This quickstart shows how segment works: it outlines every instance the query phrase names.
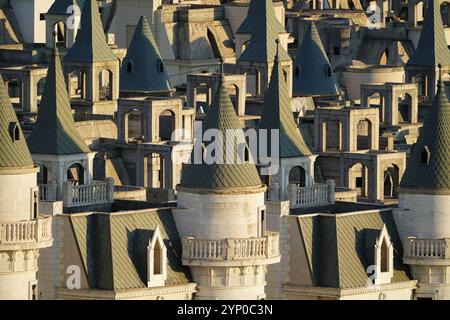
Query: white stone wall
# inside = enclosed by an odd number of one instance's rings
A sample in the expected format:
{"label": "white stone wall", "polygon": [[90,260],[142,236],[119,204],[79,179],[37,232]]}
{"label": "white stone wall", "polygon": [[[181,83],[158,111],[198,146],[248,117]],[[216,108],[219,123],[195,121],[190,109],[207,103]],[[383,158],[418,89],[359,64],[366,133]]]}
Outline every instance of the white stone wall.
{"label": "white stone wall", "polygon": [[185,210],[177,210],[174,214],[176,225],[181,238],[188,236],[193,236],[199,239],[215,239],[259,237],[258,232],[258,227],[259,219],[258,210],[264,207],[264,193],[219,195],[207,194],[198,194],[182,192],[178,192],[178,207]]}
{"label": "white stone wall", "polygon": [[46,30],[45,21],[40,21],[40,14],[46,13],[52,4],[54,0],[15,0],[10,2],[12,7],[13,7],[14,13],[20,27],[22,35],[25,43],[45,43],[46,37]]}
{"label": "white stone wall", "polygon": [[399,208],[404,209],[408,209],[408,211],[397,211],[394,215],[400,236],[403,242],[405,237],[414,236],[418,238],[434,239],[441,238],[450,238],[450,195],[433,195],[413,194],[399,193]]}
{"label": "white stone wall", "polygon": [[0,175],[0,221],[15,221],[28,220],[32,219],[32,212],[31,208],[32,202],[32,188],[36,187],[37,183],[36,176],[36,172],[29,172],[31,173],[3,175]]}
{"label": "white stone wall", "polygon": [[36,283],[36,269],[31,271],[27,271],[7,273],[7,274],[0,273],[0,300],[27,300],[31,299],[31,285]]}

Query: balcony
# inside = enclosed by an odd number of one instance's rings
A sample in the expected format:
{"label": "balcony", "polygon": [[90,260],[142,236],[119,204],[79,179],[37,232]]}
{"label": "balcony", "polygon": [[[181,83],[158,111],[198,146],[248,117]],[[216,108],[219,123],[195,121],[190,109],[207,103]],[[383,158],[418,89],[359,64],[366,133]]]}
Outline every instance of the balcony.
{"label": "balcony", "polygon": [[74,207],[97,205],[111,203],[113,202],[114,182],[112,178],[107,178],[105,182],[101,181],[93,181],[89,184],[84,185],[80,185],[74,184],[70,182],[65,182],[63,186],[63,198],[64,206],[69,208]]}
{"label": "balcony", "polygon": [[57,199],[57,185],[55,184],[40,184],[39,187],[40,200],[43,201],[56,201]]}
{"label": "balcony", "polygon": [[268,264],[280,261],[279,244],[279,234],[272,232],[266,232],[264,237],[254,238],[231,238],[220,240],[211,240],[197,239],[193,237],[187,237],[183,239],[183,253],[182,257],[184,265],[224,265],[228,264],[237,265],[249,265],[257,262],[263,264]]}
{"label": "balcony", "polygon": [[27,221],[9,222],[0,222],[0,250],[14,250],[24,248],[30,249],[33,248],[43,248],[51,246],[52,242],[52,217],[41,216],[37,219]]}
{"label": "balcony", "polygon": [[320,206],[332,204],[334,203],[334,190],[335,192],[334,181],[326,184],[316,184],[312,186],[308,187],[301,187],[297,185],[290,184],[288,187],[288,193],[290,197],[291,208],[303,208]]}
{"label": "balcony", "polygon": [[[443,262],[447,259],[450,259],[450,251],[448,248],[450,244],[450,239],[446,238],[436,239],[421,239],[413,237],[410,237],[405,240],[405,248],[404,257],[405,263],[432,264],[436,264],[447,263],[449,262]],[[419,261],[426,261],[427,261],[422,263]]]}

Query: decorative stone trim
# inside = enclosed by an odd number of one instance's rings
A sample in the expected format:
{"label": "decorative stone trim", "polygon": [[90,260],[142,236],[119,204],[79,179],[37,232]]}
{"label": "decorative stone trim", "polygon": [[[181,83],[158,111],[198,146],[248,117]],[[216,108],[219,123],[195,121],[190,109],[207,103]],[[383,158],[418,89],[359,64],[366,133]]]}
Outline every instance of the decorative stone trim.
{"label": "decorative stone trim", "polygon": [[377,292],[398,290],[403,289],[416,289],[417,285],[417,280],[412,280],[408,281],[387,284],[377,285],[370,287],[360,287],[347,289],[324,287],[319,287],[309,286],[290,284],[283,284],[283,292],[295,295],[306,295],[319,296],[342,297],[347,296],[358,295]]}
{"label": "decorative stone trim", "polygon": [[228,195],[238,194],[239,195],[248,194],[261,193],[265,192],[267,188],[266,185],[256,186],[254,187],[236,188],[210,189],[204,189],[184,187],[177,185],[175,189],[179,192],[182,192],[196,194],[202,194],[207,195],[211,194]]}
{"label": "decorative stone trim", "polygon": [[184,293],[195,293],[197,285],[196,283],[187,283],[189,284],[166,286],[162,287],[144,288],[120,290],[105,290],[87,289],[73,290],[60,287],[56,288],[57,292],[57,298],[87,299],[102,300],[100,299],[117,300],[134,299],[138,298],[156,296],[160,296]]}

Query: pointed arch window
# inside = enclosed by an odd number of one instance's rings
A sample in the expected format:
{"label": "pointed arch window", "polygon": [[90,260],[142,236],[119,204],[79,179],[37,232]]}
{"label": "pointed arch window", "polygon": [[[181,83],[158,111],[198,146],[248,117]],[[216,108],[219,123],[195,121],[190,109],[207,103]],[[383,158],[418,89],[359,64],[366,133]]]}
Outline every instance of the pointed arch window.
{"label": "pointed arch window", "polygon": [[20,141],[21,136],[20,135],[20,128],[18,123],[16,122],[11,122],[9,127],[10,135],[11,138],[13,142],[17,142]]}
{"label": "pointed arch window", "polygon": [[295,68],[295,77],[299,77],[300,75],[300,67],[298,64]]}
{"label": "pointed arch window", "polygon": [[158,59],[157,63],[158,71],[161,73],[165,72],[164,71],[164,65],[162,60],[160,59]]}
{"label": "pointed arch window", "polygon": [[147,287],[153,287],[164,286],[167,278],[167,252],[159,225],[158,224],[151,238],[147,250]]}
{"label": "pointed arch window", "polygon": [[430,160],[430,152],[428,147],[426,146],[425,145],[421,152],[420,161],[420,163],[424,165],[428,165]]}
{"label": "pointed arch window", "polygon": [[128,60],[127,67],[127,71],[128,73],[132,73],[134,70],[134,62],[130,60],[129,62]]}
{"label": "pointed arch window", "polygon": [[375,248],[375,259],[376,273],[375,284],[381,284],[390,283],[392,279],[393,275],[393,261],[394,257],[393,252],[393,245],[391,239],[387,230],[386,225],[384,225],[376,241]]}

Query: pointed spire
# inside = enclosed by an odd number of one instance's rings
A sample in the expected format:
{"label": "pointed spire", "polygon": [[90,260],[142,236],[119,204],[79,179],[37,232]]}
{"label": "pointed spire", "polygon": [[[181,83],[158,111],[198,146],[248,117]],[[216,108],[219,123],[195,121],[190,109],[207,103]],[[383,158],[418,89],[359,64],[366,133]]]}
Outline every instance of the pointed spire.
{"label": "pointed spire", "polygon": [[6,170],[15,169],[26,169],[33,168],[33,162],[18,120],[12,105],[5,85],[3,79],[0,74],[0,174]]}
{"label": "pointed spire", "polygon": [[428,0],[428,4],[417,48],[406,64],[406,67],[415,65],[416,66],[436,66],[439,62],[444,66],[450,66],[450,52],[447,46],[440,8],[440,1],[436,0]]}
{"label": "pointed spire", "polygon": [[[260,120],[258,128],[269,130],[279,130],[279,156],[283,158],[288,157],[298,157],[312,155],[303,138],[300,133],[299,129],[295,123],[292,110],[284,72],[276,56],[275,61],[266,97],[263,114]],[[270,135],[268,133],[267,150],[271,150],[271,140]]]}
{"label": "pointed spire", "polygon": [[270,22],[270,26],[274,28],[276,33],[282,33],[286,32],[282,25],[276,17],[275,12],[273,6],[272,0],[251,0],[247,14],[246,18],[238,28],[237,33],[252,34],[257,31],[261,24],[258,23],[258,20],[265,16],[265,20]]}
{"label": "pointed spire", "polygon": [[450,189],[450,104],[444,92],[444,86],[442,78],[442,66],[439,62],[439,79],[437,85],[437,92],[432,106],[420,132],[419,137],[411,152],[404,175],[401,182],[401,186],[405,188],[436,189]]}
{"label": "pointed spire", "polygon": [[293,95],[299,96],[339,95],[338,85],[327,56],[323,47],[323,45],[314,22],[311,21],[303,39],[300,49],[298,52],[294,62],[293,70],[294,74],[293,79]]}
{"label": "pointed spire", "polygon": [[90,151],[76,130],[65,82],[64,76],[62,70],[59,53],[57,48],[55,48],[52,55],[48,71],[44,90],[39,108],[37,120],[32,133],[27,142],[29,146],[31,153],[36,154],[67,155],[68,154],[85,153]]}
{"label": "pointed spire", "polygon": [[123,61],[120,76],[120,91],[150,91],[154,92],[163,91],[170,91],[172,88],[167,72],[159,51],[158,47],[146,18],[142,15],[135,30],[126,55]]}
{"label": "pointed spire", "polygon": [[[212,105],[203,123],[203,131],[210,129],[217,129],[222,135],[223,139],[222,144],[218,145],[216,150],[220,148],[223,157],[223,161],[215,161],[211,164],[206,163],[202,157],[200,164],[188,164],[184,167],[182,172],[181,187],[205,189],[210,190],[220,190],[234,188],[254,188],[262,186],[255,164],[248,162],[243,162],[239,156],[236,145],[245,145],[247,148],[242,124],[239,120],[227,91],[223,74],[220,79],[218,88],[214,97]],[[236,139],[229,137],[230,130],[235,133]],[[192,163],[194,158],[195,146],[191,156]],[[234,163],[229,163],[226,159],[234,159]],[[233,154],[229,154],[230,150]]]}
{"label": "pointed spire", "polygon": [[88,63],[103,61],[117,61],[117,58],[107,43],[102,24],[99,12],[99,8],[96,0],[84,0],[83,9],[82,9],[80,25],[74,45],[70,48],[67,54],[64,58],[64,62],[90,62]]}
{"label": "pointed spire", "polygon": [[56,15],[71,15],[73,11],[70,7],[73,6],[78,6],[81,10],[81,8],[83,4],[83,0],[55,0],[52,5],[47,12],[47,14]]}
{"label": "pointed spire", "polygon": [[[286,32],[276,17],[273,7],[273,3],[272,0],[253,0],[252,3],[254,7],[251,11],[249,9],[249,14],[243,24],[248,20],[253,22],[248,22],[251,26],[251,32],[245,32],[252,34],[249,45],[239,58],[238,61],[266,62],[264,63],[272,62],[276,52],[276,45],[274,41],[279,38],[279,34]],[[280,48],[278,56],[281,61],[290,61],[291,59],[288,53],[282,48]]]}

